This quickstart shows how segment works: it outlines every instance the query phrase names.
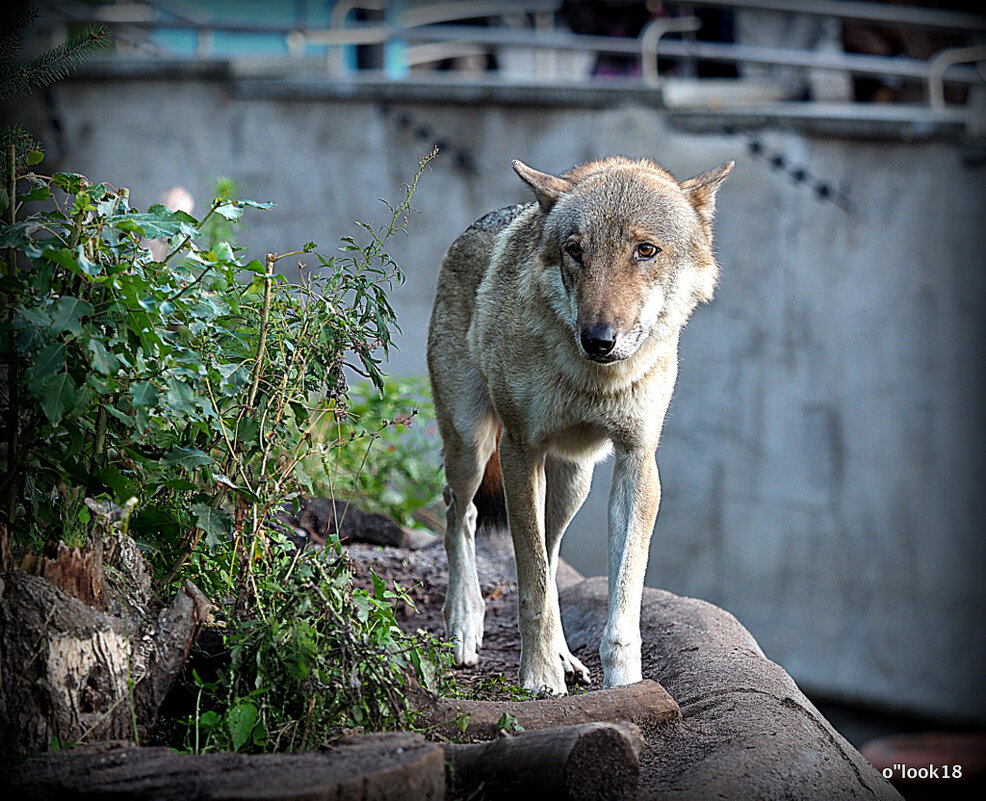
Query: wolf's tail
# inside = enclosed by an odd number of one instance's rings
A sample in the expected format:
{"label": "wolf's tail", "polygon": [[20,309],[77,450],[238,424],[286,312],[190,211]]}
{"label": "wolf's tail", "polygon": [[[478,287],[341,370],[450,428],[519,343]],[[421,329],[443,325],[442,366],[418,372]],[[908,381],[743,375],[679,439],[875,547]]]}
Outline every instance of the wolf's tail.
{"label": "wolf's tail", "polygon": [[474,497],[473,502],[477,509],[477,533],[500,531],[506,531],[508,526],[506,508],[498,446],[486,464],[482,482]]}

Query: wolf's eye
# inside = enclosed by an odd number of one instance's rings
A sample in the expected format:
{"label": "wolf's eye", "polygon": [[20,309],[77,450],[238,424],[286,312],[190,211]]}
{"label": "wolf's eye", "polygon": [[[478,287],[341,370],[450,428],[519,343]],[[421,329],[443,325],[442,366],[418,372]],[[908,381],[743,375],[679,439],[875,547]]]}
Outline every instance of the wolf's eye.
{"label": "wolf's eye", "polygon": [[662,250],[657,246],[649,242],[639,243],[636,249],[636,255],[642,259],[650,259],[657,255]]}
{"label": "wolf's eye", "polygon": [[581,262],[583,254],[581,246],[578,242],[569,242],[565,248],[566,252],[577,262]]}

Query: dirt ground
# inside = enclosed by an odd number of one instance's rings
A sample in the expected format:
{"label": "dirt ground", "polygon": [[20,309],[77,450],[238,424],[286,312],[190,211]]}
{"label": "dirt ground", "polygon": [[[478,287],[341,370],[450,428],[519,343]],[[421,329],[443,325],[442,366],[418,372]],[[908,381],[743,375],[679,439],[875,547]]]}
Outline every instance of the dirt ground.
{"label": "dirt ground", "polygon": [[[486,608],[483,644],[478,666],[456,669],[455,678],[462,687],[473,688],[485,680],[502,676],[511,684],[516,684],[519,667],[520,641],[517,626],[517,596],[512,549],[509,540],[501,535],[488,535],[478,540],[477,565]],[[412,599],[415,609],[401,603],[397,611],[398,622],[409,632],[420,628],[443,638],[445,633],[442,607],[447,585],[447,561],[441,542],[417,550],[355,543],[344,546],[353,562],[354,576],[357,586],[372,589],[371,570],[390,585],[398,585]],[[594,674],[601,677],[598,653],[575,653]]]}
{"label": "dirt ground", "polygon": [[[766,658],[751,635],[729,613],[703,601],[679,597],[661,590],[646,589],[642,600],[643,676],[663,685],[680,706],[683,719],[644,729],[645,746],[640,758],[639,799],[785,798],[794,800],[872,798],[900,800],[900,796],[817,711],[782,668]],[[479,665],[455,672],[459,685],[481,689],[478,697],[504,700],[490,680],[503,676],[510,685],[517,682],[520,651],[514,559],[508,534],[477,536],[477,565],[486,607],[485,630]],[[398,610],[399,622],[409,630],[421,628],[440,636],[445,633],[441,609],[447,584],[445,549],[439,542],[418,550],[360,544],[346,545],[359,584],[372,587],[370,571],[405,590],[415,605]],[[596,648],[607,608],[606,579],[584,579],[564,562],[559,568],[558,582],[569,647],[591,672],[591,691],[602,688],[602,669]]]}

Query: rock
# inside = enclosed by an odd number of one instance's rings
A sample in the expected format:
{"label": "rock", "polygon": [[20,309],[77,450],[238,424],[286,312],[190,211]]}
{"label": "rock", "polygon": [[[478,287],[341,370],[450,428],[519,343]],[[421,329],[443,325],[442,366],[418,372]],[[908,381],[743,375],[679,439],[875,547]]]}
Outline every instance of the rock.
{"label": "rock", "polygon": [[[681,707],[682,721],[646,732],[648,745],[642,757],[641,799],[687,798],[691,801],[734,799],[741,801],[782,798],[790,800],[901,799],[892,786],[825,720],[781,667],[767,659],[750,633],[730,614],[709,603],[646,587],[642,600],[641,629],[645,677],[660,681]],[[561,592],[562,617],[570,649],[597,648],[607,613],[607,579],[592,577]]]}

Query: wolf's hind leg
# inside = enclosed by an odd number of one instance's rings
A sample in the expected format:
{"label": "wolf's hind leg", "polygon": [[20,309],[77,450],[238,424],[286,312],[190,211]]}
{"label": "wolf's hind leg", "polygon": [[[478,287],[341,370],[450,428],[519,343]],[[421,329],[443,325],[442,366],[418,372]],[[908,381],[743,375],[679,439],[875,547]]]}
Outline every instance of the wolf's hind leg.
{"label": "wolf's hind leg", "polygon": [[483,634],[484,604],[477,573],[475,545],[477,510],[472,500],[482,480],[485,467],[496,446],[497,424],[491,411],[483,410],[458,418],[442,429],[446,478],[447,528],[444,542],[448,560],[448,587],[443,609],[448,639],[455,642],[453,654],[456,667],[477,665]]}
{"label": "wolf's hind leg", "polygon": [[[573,461],[549,454],[545,460],[545,536],[549,565],[549,592],[557,599],[558,590],[556,581],[561,540],[571,520],[583,504],[589,492],[593,469],[593,461]],[[591,683],[589,670],[569,651],[559,616],[555,648],[561,660],[567,682]],[[558,610],[559,606],[556,601],[552,608]]]}

